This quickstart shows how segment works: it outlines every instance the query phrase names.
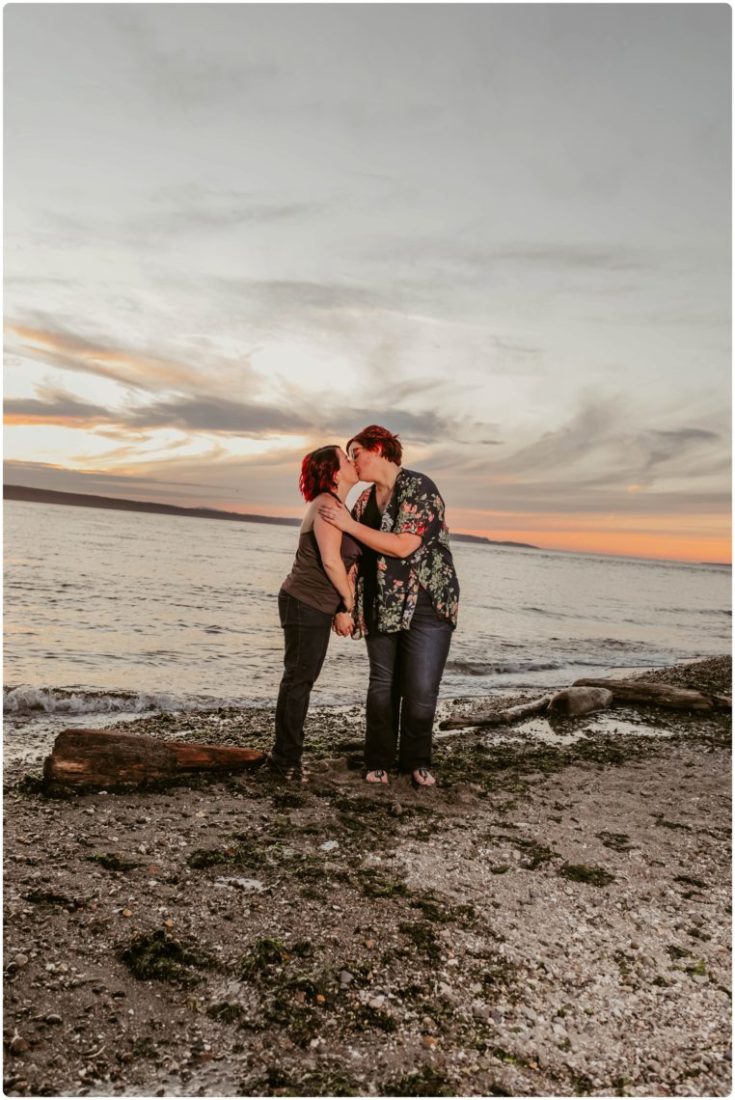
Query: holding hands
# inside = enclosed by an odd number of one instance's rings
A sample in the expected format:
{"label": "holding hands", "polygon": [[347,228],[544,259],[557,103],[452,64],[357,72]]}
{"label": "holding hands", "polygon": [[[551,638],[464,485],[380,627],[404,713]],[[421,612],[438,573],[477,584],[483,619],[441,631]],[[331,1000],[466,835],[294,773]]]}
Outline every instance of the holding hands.
{"label": "holding hands", "polygon": [[333,631],[337,634],[344,637],[352,636],[354,625],[351,612],[339,612],[334,617],[332,625]]}

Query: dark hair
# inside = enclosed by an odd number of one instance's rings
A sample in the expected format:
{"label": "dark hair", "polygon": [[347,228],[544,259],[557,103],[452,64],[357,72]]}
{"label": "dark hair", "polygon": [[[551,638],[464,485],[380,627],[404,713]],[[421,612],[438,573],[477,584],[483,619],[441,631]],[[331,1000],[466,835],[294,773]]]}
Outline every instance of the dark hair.
{"label": "dark hair", "polygon": [[398,437],[382,426],[376,425],[370,425],[354,436],[347,442],[347,450],[354,442],[363,448],[372,451],[378,451],[383,458],[398,465],[402,462],[402,446]]}
{"label": "dark hair", "polygon": [[313,501],[320,493],[333,491],[335,477],[340,467],[339,449],[338,445],[327,445],[308,454],[303,458],[299,486],[300,491],[307,501]]}

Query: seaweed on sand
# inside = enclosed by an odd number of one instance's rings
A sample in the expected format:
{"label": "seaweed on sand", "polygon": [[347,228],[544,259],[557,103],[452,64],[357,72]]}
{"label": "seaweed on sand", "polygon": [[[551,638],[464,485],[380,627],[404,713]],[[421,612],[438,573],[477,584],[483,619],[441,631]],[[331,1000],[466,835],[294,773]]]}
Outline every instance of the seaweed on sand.
{"label": "seaweed on sand", "polygon": [[121,961],[126,965],[135,978],[142,980],[153,980],[177,982],[187,985],[193,984],[200,980],[198,975],[192,974],[192,967],[200,969],[212,967],[215,963],[214,959],[206,953],[169,936],[161,929],[148,933],[142,933],[134,937],[127,947],[120,952]]}
{"label": "seaweed on sand", "polygon": [[589,884],[598,887],[606,886],[615,881],[615,876],[602,868],[583,864],[576,864],[566,863],[558,869],[558,874],[572,881]]}

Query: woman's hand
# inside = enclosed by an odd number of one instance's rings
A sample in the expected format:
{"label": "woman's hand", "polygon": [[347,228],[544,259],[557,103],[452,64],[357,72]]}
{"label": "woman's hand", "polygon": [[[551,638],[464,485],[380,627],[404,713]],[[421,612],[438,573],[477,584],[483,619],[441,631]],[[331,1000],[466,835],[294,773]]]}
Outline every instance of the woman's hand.
{"label": "woman's hand", "polygon": [[319,505],[319,515],[327,522],[333,526],[344,532],[348,532],[356,525],[349,512],[340,502],[334,500]]}
{"label": "woman's hand", "polygon": [[347,637],[352,635],[354,627],[352,616],[350,612],[339,612],[334,616],[333,623],[333,629],[339,636]]}

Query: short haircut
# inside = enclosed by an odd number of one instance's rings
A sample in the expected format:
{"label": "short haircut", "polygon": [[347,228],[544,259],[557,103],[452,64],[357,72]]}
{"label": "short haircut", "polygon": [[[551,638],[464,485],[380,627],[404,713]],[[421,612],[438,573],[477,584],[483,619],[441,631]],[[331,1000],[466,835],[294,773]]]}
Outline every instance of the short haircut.
{"label": "short haircut", "polygon": [[370,425],[351,438],[347,444],[348,452],[351,444],[356,443],[361,447],[370,451],[378,451],[383,458],[398,465],[402,462],[402,446],[398,437],[382,426],[376,425]]}

